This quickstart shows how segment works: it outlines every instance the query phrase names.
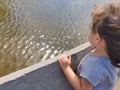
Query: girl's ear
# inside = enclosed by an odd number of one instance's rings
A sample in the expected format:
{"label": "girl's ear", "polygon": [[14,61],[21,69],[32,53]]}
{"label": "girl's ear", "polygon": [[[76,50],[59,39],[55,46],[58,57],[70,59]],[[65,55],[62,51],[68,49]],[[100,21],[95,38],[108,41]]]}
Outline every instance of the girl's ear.
{"label": "girl's ear", "polygon": [[101,42],[101,38],[99,34],[97,32],[96,36],[96,40],[95,43],[98,44]]}

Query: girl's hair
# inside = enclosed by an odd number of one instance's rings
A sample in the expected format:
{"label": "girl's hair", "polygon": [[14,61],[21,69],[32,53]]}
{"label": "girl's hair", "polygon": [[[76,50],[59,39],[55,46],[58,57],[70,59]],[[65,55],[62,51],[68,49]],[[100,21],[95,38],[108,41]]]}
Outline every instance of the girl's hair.
{"label": "girl's hair", "polygon": [[106,49],[109,56],[111,60],[111,62],[114,66],[119,67],[120,67],[120,2],[113,2],[105,4],[105,6],[103,6],[95,5],[95,6],[91,14],[92,14],[92,22],[91,31],[99,34],[101,38],[103,38],[105,41],[106,45]]}

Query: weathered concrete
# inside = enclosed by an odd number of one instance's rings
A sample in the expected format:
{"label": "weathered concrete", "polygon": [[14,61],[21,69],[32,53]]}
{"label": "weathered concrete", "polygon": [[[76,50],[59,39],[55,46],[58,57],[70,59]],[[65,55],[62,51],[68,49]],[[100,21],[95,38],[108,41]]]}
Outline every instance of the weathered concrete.
{"label": "weathered concrete", "polygon": [[[53,59],[47,60],[31,66],[21,70],[15,72],[0,78],[0,90],[73,90],[73,89],[68,82],[65,77],[57,62],[56,57]],[[91,50],[91,48],[89,44],[90,43],[86,43],[82,45],[71,50],[67,52],[65,52],[66,54],[71,55],[72,55],[72,63],[71,67],[72,67],[74,71],[75,69],[77,65],[77,64],[86,53]],[[119,90],[117,89],[116,89],[114,90]]]}

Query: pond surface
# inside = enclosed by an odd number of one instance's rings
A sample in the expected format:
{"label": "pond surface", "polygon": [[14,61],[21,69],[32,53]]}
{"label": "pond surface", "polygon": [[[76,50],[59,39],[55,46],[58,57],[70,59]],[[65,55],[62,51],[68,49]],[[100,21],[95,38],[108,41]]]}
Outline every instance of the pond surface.
{"label": "pond surface", "polygon": [[53,58],[55,56],[71,49],[87,41],[87,37],[89,32],[89,28],[88,26],[90,22],[90,17],[91,19],[90,13],[95,3],[100,3],[104,1],[105,0],[0,0],[0,76],[2,76],[12,72],[31,65],[41,61],[43,61],[49,58]]}

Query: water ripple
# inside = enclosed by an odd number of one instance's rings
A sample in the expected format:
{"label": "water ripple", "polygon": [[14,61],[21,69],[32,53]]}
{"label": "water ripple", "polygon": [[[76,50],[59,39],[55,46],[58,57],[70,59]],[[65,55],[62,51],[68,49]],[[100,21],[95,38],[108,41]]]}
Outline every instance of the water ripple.
{"label": "water ripple", "polygon": [[63,53],[64,51],[69,50],[74,47],[87,41],[88,28],[86,27],[90,19],[88,18],[90,18],[89,14],[92,7],[96,0],[91,0],[91,3],[86,0],[0,0],[0,76],[2,76],[14,71],[15,71],[33,64],[38,62],[43,61],[49,58],[52,58],[59,54]]}

